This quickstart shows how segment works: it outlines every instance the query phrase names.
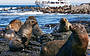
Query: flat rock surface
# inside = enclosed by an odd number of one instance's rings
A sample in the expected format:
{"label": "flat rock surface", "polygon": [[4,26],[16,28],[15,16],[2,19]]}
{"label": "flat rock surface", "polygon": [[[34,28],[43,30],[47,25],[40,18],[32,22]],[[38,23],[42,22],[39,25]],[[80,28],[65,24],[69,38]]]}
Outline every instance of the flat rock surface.
{"label": "flat rock surface", "polygon": [[9,40],[3,39],[5,38],[0,38],[0,56],[39,56],[40,52],[40,47],[36,46],[39,44],[35,45],[35,41],[33,45],[33,41],[32,44],[30,47],[30,50],[25,49],[25,50],[14,52],[10,51],[8,46]]}

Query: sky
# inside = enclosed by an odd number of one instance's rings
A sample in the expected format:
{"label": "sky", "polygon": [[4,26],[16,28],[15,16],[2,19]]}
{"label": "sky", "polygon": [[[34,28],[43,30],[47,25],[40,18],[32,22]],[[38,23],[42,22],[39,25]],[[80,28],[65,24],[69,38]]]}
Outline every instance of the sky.
{"label": "sky", "polygon": [[[20,4],[25,5],[31,5],[32,4],[33,5],[35,0],[0,0],[0,5],[22,5]],[[86,3],[90,3],[90,0],[69,0],[71,4],[77,4]]]}

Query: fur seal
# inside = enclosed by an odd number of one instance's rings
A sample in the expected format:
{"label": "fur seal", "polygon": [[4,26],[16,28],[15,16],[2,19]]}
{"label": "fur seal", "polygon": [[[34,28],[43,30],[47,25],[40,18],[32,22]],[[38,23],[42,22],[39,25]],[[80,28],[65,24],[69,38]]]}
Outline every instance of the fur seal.
{"label": "fur seal", "polygon": [[59,22],[59,26],[58,24],[54,29],[52,33],[55,33],[66,32],[70,30],[69,27],[70,26],[73,24],[69,23],[67,19],[65,18],[61,18]]}
{"label": "fur seal", "polygon": [[[70,27],[70,29],[72,32],[71,36],[70,36],[66,42],[61,41],[59,40],[48,42],[45,44],[44,45],[43,47],[42,45],[41,52],[41,56],[84,56],[88,45],[88,34],[84,26],[80,24],[72,24]],[[56,44],[57,42],[57,46]],[[55,47],[54,48],[54,46],[55,46]]]}
{"label": "fur seal", "polygon": [[14,37],[15,37],[14,34],[19,31],[19,30],[21,26],[22,24],[23,26],[23,22],[19,21],[21,20],[15,19],[13,20],[9,23],[9,24],[4,30],[0,31],[0,36],[10,40]]}
{"label": "fur seal", "polygon": [[37,20],[36,21],[35,17],[31,18],[37,22],[37,24],[34,25],[32,29],[32,34],[36,36],[36,37],[41,36],[44,34],[38,24]]}
{"label": "fur seal", "polygon": [[70,30],[69,26],[73,25],[65,18],[61,18],[60,21],[59,25],[56,26],[51,34],[52,34],[53,37],[54,35],[54,39],[57,40],[67,40],[69,36],[70,36],[72,32]]}
{"label": "fur seal", "polygon": [[14,30],[12,31],[18,32],[20,28],[24,23],[17,19],[13,19],[15,20],[12,20],[6,28],[7,29]]}
{"label": "fur seal", "polygon": [[[14,30],[13,31],[18,32],[21,27],[24,23],[17,19],[13,20],[9,23],[8,27],[6,29]],[[34,25],[33,28],[32,28],[33,30],[32,30],[32,34],[35,35],[37,37],[37,36],[40,36],[44,34],[40,28],[36,19],[34,16],[29,16],[28,18],[31,18],[31,20],[35,20],[37,22],[37,24]],[[32,18],[31,17],[32,17]]]}
{"label": "fur seal", "polygon": [[15,32],[11,30],[2,30],[4,31],[0,31],[0,36],[9,40],[12,40],[10,39],[14,38],[14,36]]}
{"label": "fur seal", "polygon": [[20,51],[24,49],[24,45],[22,43],[22,39],[20,38],[21,37],[16,34],[14,34],[14,38],[11,39],[9,43],[9,49],[12,51]]}
{"label": "fur seal", "polygon": [[26,46],[27,46],[32,35],[32,30],[33,26],[37,24],[37,21],[32,19],[34,19],[34,16],[29,16],[26,20],[24,24],[22,25],[20,29],[17,33],[20,37],[21,36],[22,41],[25,45]]}
{"label": "fur seal", "polygon": [[34,17],[33,16],[29,16],[31,17],[27,18],[25,22],[21,27],[17,33],[16,35],[15,33],[15,37],[11,40],[10,41],[9,46],[10,50],[14,51],[21,50],[26,47],[27,47],[32,34],[32,27],[36,24],[38,23],[34,20],[30,20]]}

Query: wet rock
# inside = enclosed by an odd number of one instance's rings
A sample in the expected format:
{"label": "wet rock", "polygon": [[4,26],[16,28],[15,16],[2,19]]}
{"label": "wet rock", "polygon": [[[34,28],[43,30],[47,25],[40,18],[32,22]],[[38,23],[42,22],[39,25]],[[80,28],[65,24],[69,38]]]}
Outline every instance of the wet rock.
{"label": "wet rock", "polygon": [[38,42],[42,43],[40,44],[44,43],[54,40],[54,37],[50,34],[45,34],[39,37],[41,38],[37,40],[39,41]]}
{"label": "wet rock", "polygon": [[59,24],[57,23],[55,24],[47,24],[43,27],[46,27],[51,28],[49,27],[53,28],[57,25]]}
{"label": "wet rock", "polygon": [[40,56],[40,50],[39,43],[37,44],[38,43],[34,41],[33,40],[31,45],[29,45],[29,49],[32,49],[30,50],[26,49],[21,51],[10,51],[8,44],[9,46],[9,40],[8,40],[4,38],[0,38],[0,56]]}
{"label": "wet rock", "polygon": [[67,40],[70,36],[72,32],[70,31],[66,32],[62,32],[58,33],[52,33],[52,35],[54,38],[54,40]]}

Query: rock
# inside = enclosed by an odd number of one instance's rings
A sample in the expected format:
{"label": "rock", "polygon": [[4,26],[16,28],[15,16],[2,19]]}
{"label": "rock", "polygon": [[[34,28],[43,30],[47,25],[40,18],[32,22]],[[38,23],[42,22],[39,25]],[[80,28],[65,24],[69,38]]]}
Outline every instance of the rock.
{"label": "rock", "polygon": [[29,48],[32,50],[27,50],[27,49],[19,51],[10,51],[8,44],[9,44],[9,40],[8,40],[4,38],[0,38],[0,56],[40,56],[40,47],[32,45],[31,47],[31,44]]}
{"label": "rock", "polygon": [[70,31],[65,32],[55,33],[52,34],[52,35],[54,38],[54,40],[67,40],[70,36],[72,32]]}
{"label": "rock", "polygon": [[38,40],[38,42],[42,43],[41,44],[54,40],[54,37],[50,34],[45,34],[41,36],[40,37]]}

